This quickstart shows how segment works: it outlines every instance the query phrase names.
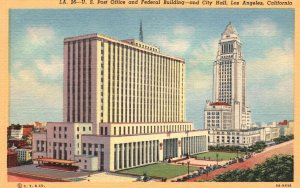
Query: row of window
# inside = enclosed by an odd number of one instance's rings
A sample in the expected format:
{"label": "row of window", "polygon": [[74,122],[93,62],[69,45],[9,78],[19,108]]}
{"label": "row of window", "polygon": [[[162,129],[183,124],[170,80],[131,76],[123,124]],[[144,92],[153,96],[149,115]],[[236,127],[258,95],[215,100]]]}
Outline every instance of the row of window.
{"label": "row of window", "polygon": [[[67,127],[63,127],[59,126],[58,129],[60,131],[62,131],[63,128],[65,132],[67,131]],[[57,127],[55,126],[53,128],[55,132],[57,129]]]}
{"label": "row of window", "polygon": [[[88,40],[88,45],[86,39],[78,41],[68,42],[67,67],[67,121],[78,122],[91,122],[91,40]],[[86,92],[88,93],[88,97],[83,97],[83,105],[81,105],[81,88],[83,92],[83,96],[86,96]],[[86,118],[86,113],[80,114],[81,109],[89,115]],[[81,76],[84,81],[82,87],[81,84]],[[83,47],[83,53],[81,53],[81,47]],[[81,62],[81,56],[83,56],[83,61]],[[86,99],[88,106],[86,110]],[[87,85],[85,79],[89,81]],[[77,91],[75,91],[75,86],[77,86]],[[77,93],[77,98],[75,98],[75,93]],[[80,68],[82,63],[83,70]],[[75,74],[77,68],[77,75]],[[77,112],[77,116],[75,117],[76,112]],[[88,53],[86,52],[88,47]],[[77,76],[77,80],[74,78]],[[70,52],[72,48],[72,53]],[[72,90],[70,89],[72,85]],[[71,100],[73,101],[71,105]],[[70,111],[72,107],[72,112]],[[76,104],[77,101],[77,106]]]}
{"label": "row of window", "polygon": [[[83,143],[82,146],[82,154],[84,155],[97,156],[102,153],[104,153],[104,144],[94,144],[88,143]],[[92,150],[92,146],[94,145],[94,150]],[[97,151],[98,149],[98,145],[99,145],[99,151]]]}
{"label": "row of window", "polygon": [[[108,69],[109,85],[114,85],[114,81],[115,76],[115,72],[120,73],[120,68],[122,69],[121,74],[125,74],[123,70],[128,70],[136,75],[137,81],[136,83],[138,88],[134,92],[141,91],[141,84],[140,86],[142,76],[141,71],[147,72],[151,71],[151,74],[144,74],[145,80],[146,85],[143,85],[143,89],[149,89],[151,80],[154,80],[154,85],[158,85],[161,83],[149,77],[154,77],[154,73],[158,74],[159,72],[154,71],[156,66],[153,64],[157,64],[163,68],[166,66],[164,64],[160,64],[161,59],[158,55],[156,60],[160,62],[155,62],[153,57],[152,59],[149,53],[144,54],[141,50],[127,50],[123,48],[120,48],[113,43],[108,42]],[[109,104],[108,111],[109,115],[108,118],[109,123],[112,118],[112,122],[133,122],[137,118],[135,113],[129,113],[129,117],[125,116],[120,117],[115,115],[116,111],[120,111],[117,105],[113,112],[114,116],[111,116],[111,108]],[[112,105],[114,108],[116,101],[117,103],[115,92],[116,92],[116,88],[111,89],[110,86],[108,92],[109,96],[109,102],[112,101]],[[155,101],[155,96],[158,96],[158,94],[154,95],[148,92],[147,94],[149,98],[153,100],[153,102],[140,104],[136,107],[136,113],[139,108],[143,109],[144,107],[147,111],[146,105],[147,106]],[[145,62],[149,62],[149,69],[146,68],[147,63],[142,67],[142,54],[145,58]],[[133,61],[138,63],[127,63],[130,56]],[[175,63],[175,67],[179,72],[179,65]],[[177,79],[179,84],[179,79],[175,78],[175,73],[173,73],[173,80]],[[124,91],[123,83],[119,89],[122,91]],[[118,59],[114,58],[111,59],[111,55],[113,58],[116,52]],[[180,86],[175,84],[175,91],[180,91],[176,87]],[[162,79],[167,81],[165,75],[163,75]],[[170,80],[171,86],[175,83]],[[127,105],[125,104],[125,111],[127,111]],[[118,82],[120,78],[118,74],[118,79],[115,81]],[[150,109],[148,114],[152,114],[151,109]],[[146,118],[146,123],[151,116]],[[179,108],[178,105],[174,106],[177,107],[176,112]],[[160,71],[160,74],[165,72],[167,71]],[[120,53],[123,54],[121,60]],[[121,75],[123,81],[125,77]],[[176,115],[176,119],[181,118]],[[120,62],[124,59],[124,63]],[[131,83],[129,83],[129,87],[131,87]],[[128,102],[124,99],[125,103]],[[132,112],[135,109],[131,109]],[[168,62],[170,65],[172,63]],[[122,96],[123,98],[127,96]],[[172,62],[176,63],[175,61]],[[160,70],[162,69],[157,69]],[[179,102],[179,97],[178,100]]]}
{"label": "row of window", "polygon": [[[119,127],[113,127],[113,135],[122,135],[141,134],[147,134],[169,132],[173,132],[186,131],[191,130],[191,125],[158,125],[152,126],[146,125],[144,126],[127,126]],[[118,130],[118,132],[116,131]],[[104,132],[106,133],[108,132]],[[106,135],[108,134],[104,134]]]}
{"label": "row of window", "polygon": [[119,144],[115,144],[114,147],[114,169],[121,169],[140,165],[158,161],[159,159],[159,141],[157,140],[153,140],[151,141],[146,141],[129,143]]}

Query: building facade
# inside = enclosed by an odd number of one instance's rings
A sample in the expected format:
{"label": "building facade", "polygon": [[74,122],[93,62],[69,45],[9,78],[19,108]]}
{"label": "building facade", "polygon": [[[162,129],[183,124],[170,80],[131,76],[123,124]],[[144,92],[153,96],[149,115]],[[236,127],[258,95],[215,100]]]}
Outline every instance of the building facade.
{"label": "building facade", "polygon": [[32,159],[32,150],[30,149],[17,149],[15,150],[17,154],[17,160],[20,162],[24,162],[28,161]]}
{"label": "building facade", "polygon": [[18,165],[17,154],[18,153],[12,150],[7,150],[7,168],[14,167]]}
{"label": "building facade", "polygon": [[75,37],[65,38],[64,44],[64,122],[49,122],[45,131],[33,133],[33,154],[35,158],[42,157],[78,161],[78,166],[83,170],[103,170],[114,171],[153,163],[172,158],[181,157],[207,151],[207,130],[194,130],[192,122],[186,122],[185,111],[185,63],[183,59],[174,57],[160,53],[160,48],[133,39],[119,40],[100,34],[91,34]]}
{"label": "building facade", "polygon": [[209,144],[214,145],[251,145],[255,142],[261,139],[260,130],[253,129],[251,125],[251,113],[250,109],[247,105],[246,84],[246,63],[242,55],[242,45],[238,34],[234,26],[230,22],[221,35],[221,39],[219,41],[217,57],[213,65],[214,69],[213,76],[213,101],[207,101],[204,111],[204,127],[209,130]]}

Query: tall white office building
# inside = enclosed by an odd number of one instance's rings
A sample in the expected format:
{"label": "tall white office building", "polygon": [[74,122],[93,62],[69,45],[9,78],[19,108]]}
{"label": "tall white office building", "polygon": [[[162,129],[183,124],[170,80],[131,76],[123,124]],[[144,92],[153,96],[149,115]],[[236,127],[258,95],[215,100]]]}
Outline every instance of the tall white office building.
{"label": "tall white office building", "polygon": [[[205,109],[205,128],[210,130],[211,135],[209,140],[211,144],[215,145],[219,144],[232,145],[232,144],[239,145],[250,145],[259,139],[256,132],[253,139],[248,138],[242,139],[238,136],[233,135],[242,135],[243,133],[248,134],[251,129],[251,111],[247,105],[246,88],[246,63],[242,55],[242,46],[239,35],[231,22],[226,27],[224,31],[221,35],[221,39],[219,41],[218,50],[216,60],[213,65],[214,66],[213,79],[213,101],[207,101]],[[221,136],[225,132],[231,131],[232,134],[227,133],[232,136]]]}
{"label": "tall white office building", "polygon": [[47,161],[55,159],[61,160],[74,161],[81,169],[90,171],[103,170],[115,171],[158,162],[164,160],[207,151],[207,130],[195,130],[191,122],[186,121],[185,112],[185,63],[183,59],[161,53],[159,48],[134,39],[119,40],[100,34],[89,34],[80,36],[65,38],[64,46],[64,122],[50,122],[47,126],[47,132],[33,133],[33,152],[34,158],[51,158]]}

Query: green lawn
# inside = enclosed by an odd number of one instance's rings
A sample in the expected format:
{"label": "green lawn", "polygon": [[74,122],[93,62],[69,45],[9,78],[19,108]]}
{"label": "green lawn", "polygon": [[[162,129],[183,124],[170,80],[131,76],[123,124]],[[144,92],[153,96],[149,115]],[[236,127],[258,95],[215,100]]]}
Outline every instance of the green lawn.
{"label": "green lawn", "polygon": [[[147,165],[149,166],[144,166],[126,170],[119,171],[119,173],[128,173],[138,175],[142,175],[146,172],[147,176],[154,176],[158,177],[171,178],[188,173],[188,168],[186,165],[184,166],[173,165],[164,163],[156,163],[158,164]],[[191,167],[190,165],[190,172],[192,172],[198,169],[197,167]]]}
{"label": "green lawn", "polygon": [[[237,157],[237,153],[236,152],[230,153],[232,152],[206,152],[208,153],[203,153],[195,155],[197,158],[198,159],[205,160],[203,159],[208,160],[217,160],[217,153],[218,155],[218,160],[229,160],[233,158]],[[242,154],[244,153],[239,152],[239,157],[240,157],[245,154]]]}

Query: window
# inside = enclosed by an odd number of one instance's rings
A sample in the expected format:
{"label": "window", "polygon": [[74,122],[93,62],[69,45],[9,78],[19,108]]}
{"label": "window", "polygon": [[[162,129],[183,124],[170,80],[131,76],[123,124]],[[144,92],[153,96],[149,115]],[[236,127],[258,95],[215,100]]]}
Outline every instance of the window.
{"label": "window", "polygon": [[61,127],[59,127],[59,131],[61,131]]}
{"label": "window", "polygon": [[108,135],[108,129],[109,128],[105,127],[105,135]]}
{"label": "window", "polygon": [[79,131],[79,127],[77,127],[77,131]]}
{"label": "window", "polygon": [[100,130],[100,135],[103,135],[103,127],[101,127]]}
{"label": "window", "polygon": [[77,134],[77,139],[79,139],[79,134]]}
{"label": "window", "polygon": [[56,127],[54,125],[54,131],[56,131]]}
{"label": "window", "polygon": [[83,131],[85,131],[85,127],[83,127]]}
{"label": "window", "polygon": [[67,131],[67,127],[64,127],[64,130]]}
{"label": "window", "polygon": [[91,131],[91,127],[89,127],[89,131]]}

